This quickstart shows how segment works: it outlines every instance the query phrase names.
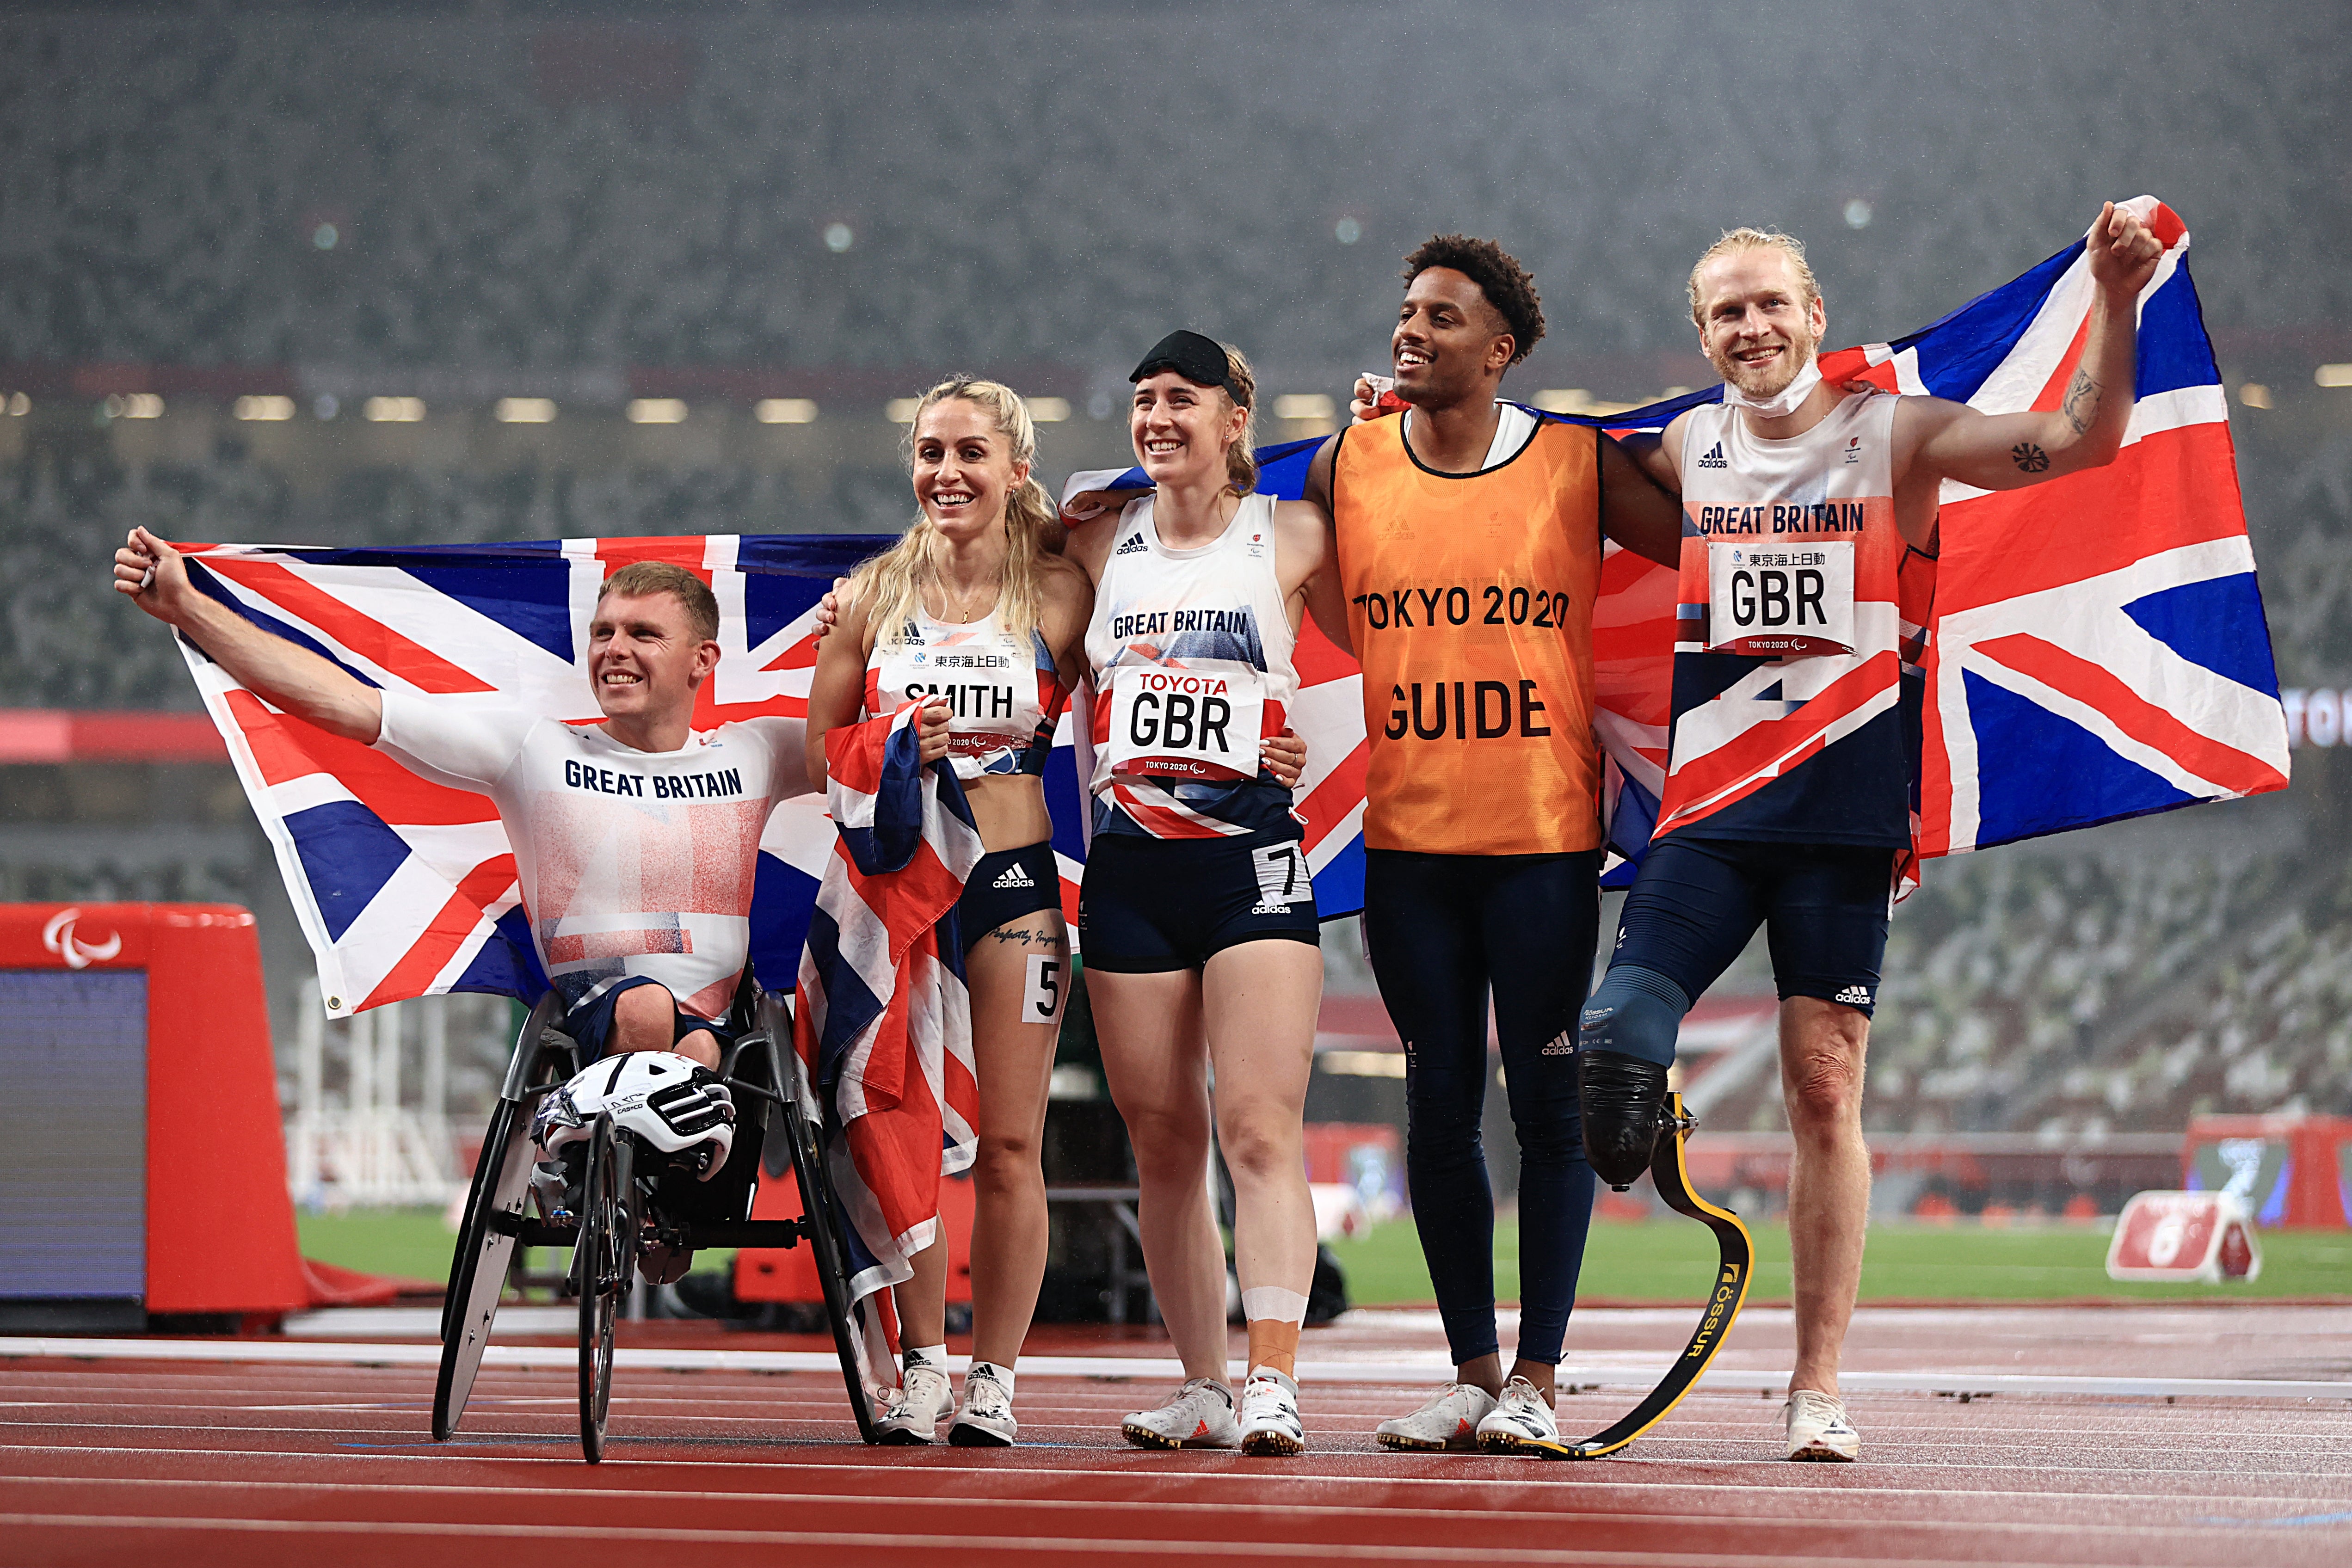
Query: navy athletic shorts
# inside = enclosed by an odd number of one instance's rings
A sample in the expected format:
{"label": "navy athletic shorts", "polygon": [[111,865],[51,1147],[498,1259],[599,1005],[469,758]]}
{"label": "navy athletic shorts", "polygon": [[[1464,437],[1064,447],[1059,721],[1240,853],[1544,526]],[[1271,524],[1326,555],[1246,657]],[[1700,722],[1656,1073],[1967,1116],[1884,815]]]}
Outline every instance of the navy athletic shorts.
{"label": "navy athletic shorts", "polygon": [[973,869],[955,906],[961,944],[966,954],[992,930],[1039,911],[1061,912],[1060,878],[1052,843],[1043,842],[1018,849],[985,853]]}
{"label": "navy athletic shorts", "polygon": [[1301,841],[1262,833],[1214,838],[1163,840],[1139,835],[1102,833],[1092,841],[1082,883],[1079,925],[1084,966],[1088,969],[1123,973],[1161,973],[1197,967],[1225,948],[1258,939],[1287,939],[1319,946],[1318,919]]}
{"label": "navy athletic shorts", "polygon": [[1766,927],[1779,997],[1807,996],[1853,1007],[1868,1016],[1874,1010],[1889,923],[1895,852],[1885,848],[1699,839],[1677,833],[1653,842],[1623,907],[1611,965],[1632,965],[1664,974],[1695,1001],[1736,960],[1760,924]]}
{"label": "navy athletic shorts", "polygon": [[[653,986],[660,983],[647,977],[625,977],[593,998],[570,1009],[556,1025],[579,1046],[579,1065],[584,1067],[606,1054],[617,998],[625,991],[641,986]],[[709,1031],[723,1051],[733,1042],[733,1036],[722,1026],[674,1009],[673,1044],[698,1030]]]}

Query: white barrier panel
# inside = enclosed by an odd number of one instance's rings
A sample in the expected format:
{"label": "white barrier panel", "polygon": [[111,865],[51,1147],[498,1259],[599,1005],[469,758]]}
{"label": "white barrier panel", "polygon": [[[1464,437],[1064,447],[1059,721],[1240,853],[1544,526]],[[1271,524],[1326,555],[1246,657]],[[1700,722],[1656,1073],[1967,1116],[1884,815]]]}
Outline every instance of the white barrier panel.
{"label": "white barrier panel", "polygon": [[2241,1198],[2225,1192],[2143,1191],[2129,1199],[2117,1221],[2106,1259],[2106,1272],[2114,1280],[2185,1282],[2256,1279],[2262,1266],[2252,1218]]}

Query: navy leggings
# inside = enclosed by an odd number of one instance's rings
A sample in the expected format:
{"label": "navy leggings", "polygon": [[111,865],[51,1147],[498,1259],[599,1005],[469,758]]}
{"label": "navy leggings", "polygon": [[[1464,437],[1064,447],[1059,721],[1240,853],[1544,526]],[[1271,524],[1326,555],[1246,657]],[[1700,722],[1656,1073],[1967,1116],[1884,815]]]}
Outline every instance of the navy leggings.
{"label": "navy leggings", "polygon": [[1490,988],[1511,1114],[1520,1147],[1520,1359],[1558,1364],[1585,1247],[1596,1184],[1582,1147],[1573,1053],[1578,1015],[1589,991],[1599,924],[1599,853],[1474,857],[1375,850],[1367,852],[1364,927],[1373,974],[1407,1052],[1407,1169],[1413,1215],[1455,1365],[1497,1353],[1493,1264],[1494,1203],[1480,1134],[1489,1064],[1486,1025]]}

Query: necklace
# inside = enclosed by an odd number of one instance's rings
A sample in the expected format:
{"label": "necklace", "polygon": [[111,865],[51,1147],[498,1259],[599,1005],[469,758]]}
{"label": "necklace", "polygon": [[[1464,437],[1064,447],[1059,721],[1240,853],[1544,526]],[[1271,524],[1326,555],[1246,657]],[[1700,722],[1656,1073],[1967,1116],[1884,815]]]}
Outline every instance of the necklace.
{"label": "necklace", "polygon": [[1001,582],[991,582],[976,590],[959,591],[942,577],[935,576],[934,580],[944,612],[941,619],[949,624],[970,624],[993,607],[1001,596]]}

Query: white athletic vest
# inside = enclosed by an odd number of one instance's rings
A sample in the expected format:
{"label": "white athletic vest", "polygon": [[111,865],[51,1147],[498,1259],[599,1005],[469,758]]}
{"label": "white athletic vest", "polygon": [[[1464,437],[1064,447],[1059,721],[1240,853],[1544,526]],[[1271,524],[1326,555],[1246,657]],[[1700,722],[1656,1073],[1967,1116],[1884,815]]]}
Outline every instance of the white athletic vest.
{"label": "white athletic vest", "polygon": [[1292,661],[1295,638],[1276,570],[1272,497],[1246,496],[1222,537],[1205,546],[1176,550],[1162,545],[1153,522],[1153,497],[1147,494],[1124,508],[1097,589],[1085,644],[1096,691],[1092,727],[1097,829],[1177,839],[1275,831],[1297,836],[1289,796],[1259,765],[1258,741],[1285,728],[1298,688]]}
{"label": "white athletic vest", "polygon": [[1739,410],[1714,403],[1691,409],[1681,455],[1685,525],[1679,582],[1670,761],[1658,831],[1696,829],[1701,837],[1898,846],[1907,845],[1916,727],[1905,720],[1906,674],[1914,686],[1933,572],[1906,572],[1906,551],[1894,513],[1893,426],[1897,397],[1874,391],[1850,395],[1804,434],[1779,441],[1755,436]]}
{"label": "white athletic vest", "polygon": [[919,608],[898,642],[877,637],[866,672],[866,711],[877,716],[890,713],[919,696],[940,698],[950,706],[950,756],[958,777],[968,779],[989,774],[1041,773],[1051,748],[1053,728],[1068,698],[1042,635],[1034,632],[1026,649],[999,622],[994,611],[978,622],[947,623],[931,618]]}

